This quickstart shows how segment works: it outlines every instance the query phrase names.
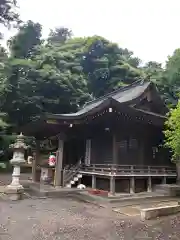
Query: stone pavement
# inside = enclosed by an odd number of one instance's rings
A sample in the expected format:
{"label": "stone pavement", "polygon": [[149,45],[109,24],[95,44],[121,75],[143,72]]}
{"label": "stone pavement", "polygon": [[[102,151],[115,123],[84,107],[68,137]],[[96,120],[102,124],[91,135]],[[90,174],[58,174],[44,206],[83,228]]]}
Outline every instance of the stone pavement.
{"label": "stone pavement", "polygon": [[0,202],[0,239],[5,240],[58,240],[58,239],[62,240],[66,239],[77,240],[119,240],[123,239],[126,240],[137,239],[141,240],[152,239],[163,240],[174,239],[180,239],[180,213],[179,215],[158,219],[154,221],[142,222],[136,217],[128,217],[124,215],[113,212],[110,208],[101,208],[97,206],[69,199],[26,199],[22,201],[12,203],[4,202],[5,201]]}

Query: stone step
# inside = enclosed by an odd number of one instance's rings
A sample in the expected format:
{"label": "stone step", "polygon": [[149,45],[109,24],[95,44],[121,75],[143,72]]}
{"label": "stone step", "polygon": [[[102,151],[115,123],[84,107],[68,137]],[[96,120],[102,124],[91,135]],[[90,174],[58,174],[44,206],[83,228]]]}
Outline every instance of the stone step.
{"label": "stone step", "polygon": [[68,197],[73,198],[74,195],[79,194],[77,193],[82,191],[83,190],[79,190],[75,188],[71,188],[71,186],[70,184],[68,189],[67,185],[65,188],[57,187],[49,187],[44,189],[44,186],[41,187],[36,189],[36,192],[26,192],[26,196],[30,198],[60,198],[64,198]]}
{"label": "stone step", "polygon": [[28,195],[32,197],[36,197],[41,198],[47,197],[47,192],[45,191],[40,191],[40,189],[31,188],[31,187],[27,190],[26,191],[26,195]]}
{"label": "stone step", "polygon": [[159,185],[155,185],[154,187],[155,191],[157,188],[157,190],[162,189],[167,189],[167,186],[169,185],[163,184],[157,184]]}
{"label": "stone step", "polygon": [[82,178],[82,174],[77,174],[78,179],[79,178]]}
{"label": "stone step", "polygon": [[180,211],[180,205],[178,205],[177,203],[171,206],[165,206],[153,207],[149,208],[141,209],[141,219],[142,221],[152,219],[163,216],[171,215],[172,214],[179,213]]}

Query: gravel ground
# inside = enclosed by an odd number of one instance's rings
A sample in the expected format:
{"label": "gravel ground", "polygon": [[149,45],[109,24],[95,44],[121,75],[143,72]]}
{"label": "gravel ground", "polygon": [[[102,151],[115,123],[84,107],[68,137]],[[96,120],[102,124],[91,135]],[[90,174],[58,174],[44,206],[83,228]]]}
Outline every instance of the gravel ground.
{"label": "gravel ground", "polygon": [[119,240],[123,239],[127,240],[136,239],[155,239],[159,240],[174,239],[180,239],[180,215],[173,216],[154,221],[142,222],[136,217],[128,217],[114,213],[110,208],[100,208],[94,205],[88,204],[81,202],[74,201],[70,199],[25,199],[25,200],[13,203],[1,201],[0,204],[0,239],[3,240],[51,240],[62,240],[66,239],[77,240]]}
{"label": "gravel ground", "polygon": [[[0,186],[5,185],[7,185],[11,183],[12,178],[12,174],[6,173],[0,173]],[[22,173],[21,176],[20,180],[28,180],[31,176],[30,172],[29,174],[27,173]]]}

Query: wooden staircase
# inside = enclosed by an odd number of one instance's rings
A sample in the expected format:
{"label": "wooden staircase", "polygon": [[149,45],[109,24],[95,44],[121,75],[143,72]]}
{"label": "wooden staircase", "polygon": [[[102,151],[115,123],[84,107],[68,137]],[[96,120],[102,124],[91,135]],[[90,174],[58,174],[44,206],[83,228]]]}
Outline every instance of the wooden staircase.
{"label": "wooden staircase", "polygon": [[68,187],[66,188],[71,188],[76,182],[77,184],[82,177],[82,174],[79,174],[80,166],[81,166],[81,162],[79,161],[78,163],[72,166],[66,166],[63,172],[63,186]]}

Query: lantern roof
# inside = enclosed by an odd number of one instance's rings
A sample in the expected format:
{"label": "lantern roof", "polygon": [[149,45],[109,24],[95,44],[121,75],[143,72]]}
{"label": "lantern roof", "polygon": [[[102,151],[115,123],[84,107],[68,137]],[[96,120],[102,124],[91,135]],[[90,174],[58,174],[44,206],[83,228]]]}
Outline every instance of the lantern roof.
{"label": "lantern roof", "polygon": [[10,145],[10,148],[17,149],[27,149],[28,147],[25,143],[25,138],[23,134],[21,132],[20,135],[17,136],[15,143]]}

